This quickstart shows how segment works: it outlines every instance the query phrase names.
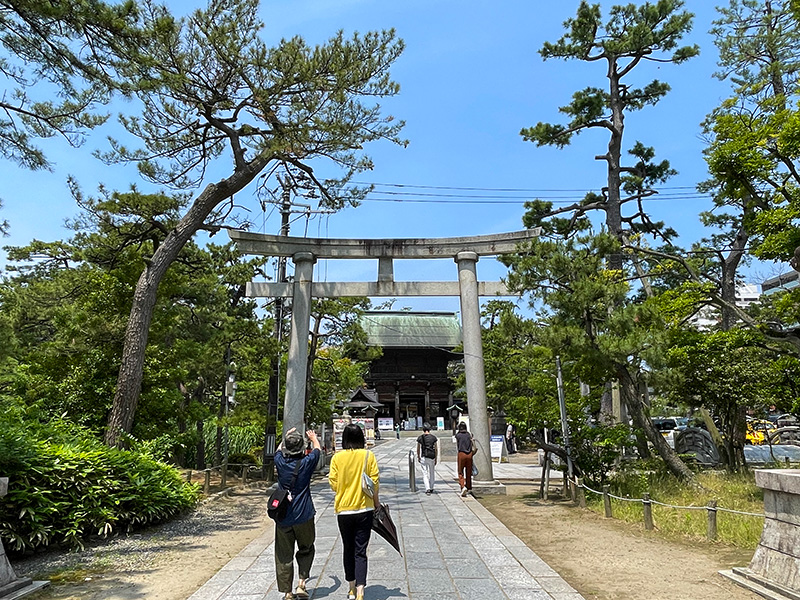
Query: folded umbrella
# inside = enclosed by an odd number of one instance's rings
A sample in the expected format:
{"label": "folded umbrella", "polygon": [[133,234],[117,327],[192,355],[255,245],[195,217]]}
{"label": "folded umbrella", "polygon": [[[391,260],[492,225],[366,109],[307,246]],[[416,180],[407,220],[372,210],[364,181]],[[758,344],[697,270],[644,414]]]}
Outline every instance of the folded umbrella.
{"label": "folded umbrella", "polygon": [[375,509],[373,515],[373,531],[382,537],[403,556],[401,551],[396,527],[391,518],[388,505],[384,504],[379,504]]}

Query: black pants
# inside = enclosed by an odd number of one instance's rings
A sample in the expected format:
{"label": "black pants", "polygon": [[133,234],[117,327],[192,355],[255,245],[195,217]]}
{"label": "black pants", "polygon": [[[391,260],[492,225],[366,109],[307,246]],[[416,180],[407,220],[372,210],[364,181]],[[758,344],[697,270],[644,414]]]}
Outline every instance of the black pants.
{"label": "black pants", "polygon": [[356,585],[366,585],[367,569],[367,550],[371,534],[373,515],[373,510],[364,512],[339,514],[337,518],[339,530],[341,535],[343,548],[343,563],[346,581],[355,581]]}

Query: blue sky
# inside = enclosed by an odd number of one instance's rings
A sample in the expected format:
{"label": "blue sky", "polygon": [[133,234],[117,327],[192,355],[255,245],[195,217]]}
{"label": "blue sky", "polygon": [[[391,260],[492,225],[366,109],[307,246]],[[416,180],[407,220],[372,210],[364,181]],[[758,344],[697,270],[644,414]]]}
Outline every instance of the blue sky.
{"label": "blue sky", "polygon": [[[540,148],[518,136],[520,128],[542,121],[562,121],[558,107],[568,103],[573,92],[590,85],[605,87],[604,64],[542,60],[537,51],[544,41],[556,41],[563,33],[562,22],[573,15],[579,0],[551,2],[516,0],[488,3],[471,1],[267,0],[261,6],[265,38],[270,41],[299,34],[312,43],[321,43],[341,28],[346,32],[395,28],[407,47],[392,72],[402,92],[383,103],[389,112],[407,123],[402,135],[410,141],[407,149],[381,142],[366,149],[375,161],[375,170],[358,176],[357,181],[405,186],[382,186],[360,207],[310,221],[299,220],[292,224],[292,234],[319,237],[442,237],[489,234],[521,229],[522,204],[526,198],[549,197],[568,202],[604,185],[605,165],[593,157],[604,152],[608,137],[600,131],[582,134],[566,149]],[[701,56],[679,66],[649,63],[638,66],[630,83],[644,84],[655,78],[668,82],[673,89],[659,105],[627,115],[625,148],[639,140],[654,147],[680,173],[665,185],[664,196],[647,203],[652,214],[677,229],[686,245],[704,234],[696,215],[711,205],[692,190],[706,176],[700,122],[728,93],[728,85],[711,77],[716,68],[716,50],[707,32],[716,14],[713,1],[691,1],[688,8],[696,14],[693,32],[686,42],[701,45]],[[138,182],[135,170],[106,167],[91,157],[91,150],[104,147],[106,131],[100,130],[78,151],[57,139],[43,144],[55,166],[54,172],[29,173],[8,163],[0,164],[0,197],[5,205],[0,217],[9,220],[12,234],[2,244],[21,245],[33,239],[51,240],[69,237],[62,222],[77,211],[67,191],[66,178],[72,173],[89,194],[100,184],[121,189]],[[397,280],[457,278],[453,261],[404,261],[395,266]],[[375,262],[318,264],[316,279],[339,280],[370,280],[376,276]],[[263,214],[250,189],[237,197],[237,204],[248,206],[259,230],[276,234],[280,223],[277,211]],[[457,310],[457,299],[400,299],[396,305],[427,309]],[[477,267],[480,279],[499,279],[504,271],[493,259],[483,258]],[[185,14],[202,3],[185,1],[169,3],[177,14]],[[752,277],[771,275],[770,267],[761,266]],[[447,196],[399,196],[386,193],[442,194]],[[478,203],[493,195],[505,196],[492,204]],[[527,191],[492,192],[501,188]],[[606,15],[611,2],[601,2]]]}

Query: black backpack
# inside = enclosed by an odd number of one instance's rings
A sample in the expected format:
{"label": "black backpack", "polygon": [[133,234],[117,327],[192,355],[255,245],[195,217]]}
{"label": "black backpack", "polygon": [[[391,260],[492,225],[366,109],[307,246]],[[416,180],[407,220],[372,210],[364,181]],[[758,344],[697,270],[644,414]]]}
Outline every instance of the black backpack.
{"label": "black backpack", "polygon": [[271,493],[268,499],[267,510],[267,515],[276,522],[280,522],[285,518],[292,500],[292,489],[294,486],[302,460],[302,458],[297,458],[294,470],[288,490],[281,489],[279,482],[277,488]]}
{"label": "black backpack", "polygon": [[437,437],[429,433],[426,433],[421,436],[422,442],[422,455],[426,458],[436,458],[436,445],[438,441]]}

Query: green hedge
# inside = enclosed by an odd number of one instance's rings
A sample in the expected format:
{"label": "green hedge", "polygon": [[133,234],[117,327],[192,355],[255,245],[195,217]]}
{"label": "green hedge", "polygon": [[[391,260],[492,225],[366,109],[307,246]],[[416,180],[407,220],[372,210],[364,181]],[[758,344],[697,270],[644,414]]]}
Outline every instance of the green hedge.
{"label": "green hedge", "polygon": [[8,495],[0,501],[0,536],[9,550],[24,551],[62,543],[74,547],[82,547],[90,535],[111,535],[168,519],[193,507],[199,498],[197,486],[185,483],[174,468],[134,452],[108,448],[78,427],[64,422],[42,425],[25,421],[12,411],[12,415],[0,416],[0,476],[10,477]]}

